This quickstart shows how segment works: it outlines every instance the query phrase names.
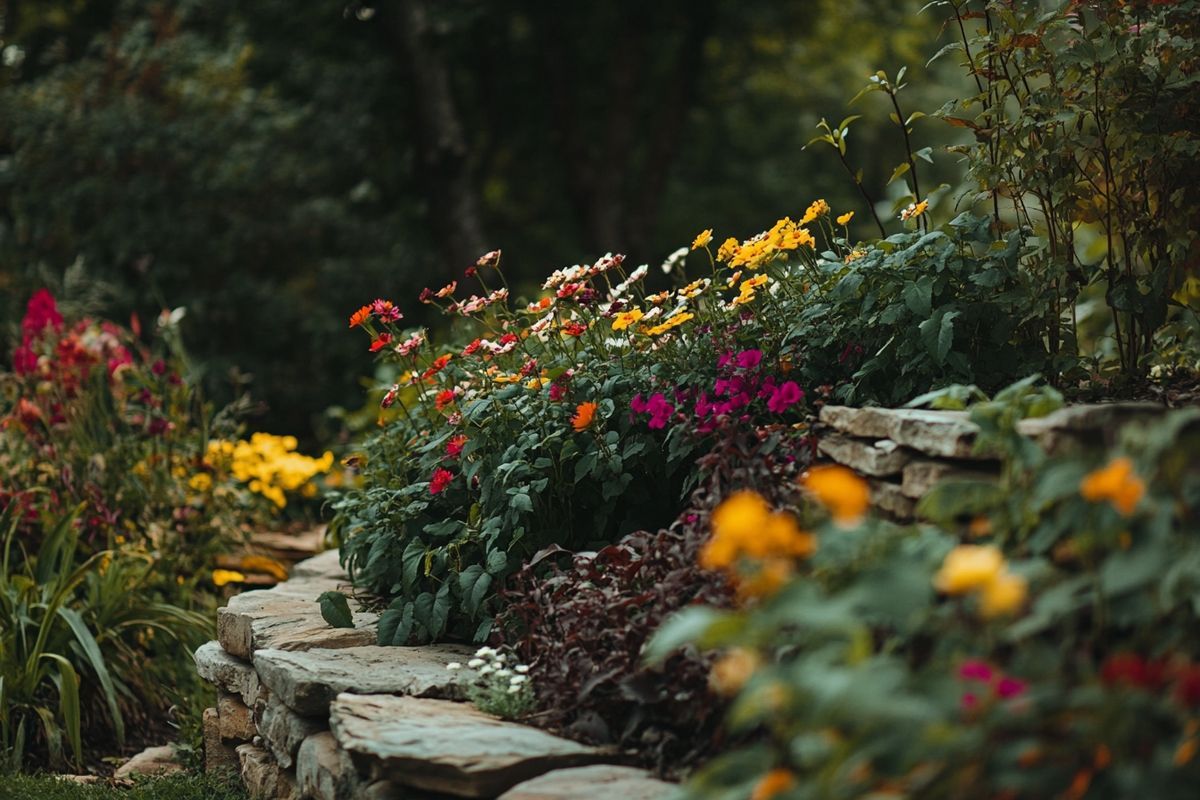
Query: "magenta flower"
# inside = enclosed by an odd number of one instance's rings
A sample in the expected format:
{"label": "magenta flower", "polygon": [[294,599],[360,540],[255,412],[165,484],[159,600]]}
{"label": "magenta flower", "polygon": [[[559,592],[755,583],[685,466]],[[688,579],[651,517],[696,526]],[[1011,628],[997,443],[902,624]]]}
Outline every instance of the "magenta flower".
{"label": "magenta flower", "polygon": [[430,494],[435,495],[441,493],[453,479],[453,473],[446,469],[439,467],[433,473],[430,483]]}
{"label": "magenta flower", "polygon": [[781,413],[804,398],[804,393],[794,381],[787,381],[775,389],[767,403],[769,410],[774,413]]}
{"label": "magenta flower", "polygon": [[1019,696],[1025,692],[1027,688],[1027,683],[1021,680],[1006,676],[999,679],[995,685],[995,690],[998,697],[1005,699],[1011,699]]}
{"label": "magenta flower", "polygon": [[980,660],[970,660],[963,663],[959,669],[959,677],[964,680],[969,680],[985,682],[991,682],[995,676],[995,672],[991,666],[985,662]]}
{"label": "magenta flower", "polygon": [[739,353],[736,358],[736,363],[739,368],[748,370],[758,366],[761,362],[763,357],[762,351],[757,349],[749,349]]}
{"label": "magenta flower", "polygon": [[665,396],[661,393],[654,393],[646,404],[646,411],[652,416],[648,423],[648,427],[652,429],[661,429],[665,427],[669,421],[675,410],[674,406],[666,400]]}

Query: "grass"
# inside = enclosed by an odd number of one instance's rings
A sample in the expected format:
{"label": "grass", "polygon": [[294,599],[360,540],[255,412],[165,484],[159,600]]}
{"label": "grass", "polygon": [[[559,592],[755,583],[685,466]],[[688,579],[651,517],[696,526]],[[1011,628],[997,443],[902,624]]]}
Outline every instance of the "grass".
{"label": "grass", "polygon": [[246,796],[240,787],[231,787],[227,780],[201,774],[186,773],[140,781],[130,788],[119,788],[97,785],[80,785],[51,776],[8,775],[0,774],[0,800],[246,800]]}

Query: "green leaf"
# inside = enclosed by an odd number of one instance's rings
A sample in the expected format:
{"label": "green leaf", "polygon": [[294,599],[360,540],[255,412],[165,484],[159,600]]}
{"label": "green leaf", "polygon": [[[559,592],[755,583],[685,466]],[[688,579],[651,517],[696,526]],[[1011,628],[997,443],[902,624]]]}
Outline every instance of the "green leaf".
{"label": "green leaf", "polygon": [[327,591],[319,595],[318,600],[322,617],[331,626],[337,628],[355,628],[354,623],[347,599],[342,593],[335,591]]}
{"label": "green leaf", "polygon": [[115,737],[118,743],[124,745],[124,724],[118,701],[118,697],[104,658],[96,641],[79,612],[71,608],[60,607],[57,614],[66,621],[99,681],[114,729]]}
{"label": "green leaf", "polygon": [[888,186],[897,179],[907,173],[912,168],[908,162],[904,162],[897,166],[893,171],[887,183]]}
{"label": "green leaf", "polygon": [[655,632],[643,651],[643,659],[650,664],[659,663],[677,649],[687,644],[694,644],[701,646],[710,641],[710,633],[726,626],[722,625],[738,618],[733,612],[718,610],[713,608],[696,606],[684,609],[671,617]]}
{"label": "green leaf", "polygon": [[378,625],[378,641],[381,646],[400,646],[407,643],[411,635],[414,619],[414,605],[410,602],[404,602],[401,608],[390,608],[381,615]]}

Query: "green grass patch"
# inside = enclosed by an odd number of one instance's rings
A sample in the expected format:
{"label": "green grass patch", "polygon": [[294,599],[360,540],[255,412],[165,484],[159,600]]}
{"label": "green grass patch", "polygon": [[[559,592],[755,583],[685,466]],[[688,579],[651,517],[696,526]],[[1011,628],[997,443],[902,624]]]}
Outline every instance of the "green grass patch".
{"label": "green grass patch", "polygon": [[159,778],[142,780],[132,787],[124,788],[99,785],[80,785],[52,776],[0,775],[0,800],[246,800],[247,796],[240,787],[232,786],[227,779],[195,773],[186,773]]}

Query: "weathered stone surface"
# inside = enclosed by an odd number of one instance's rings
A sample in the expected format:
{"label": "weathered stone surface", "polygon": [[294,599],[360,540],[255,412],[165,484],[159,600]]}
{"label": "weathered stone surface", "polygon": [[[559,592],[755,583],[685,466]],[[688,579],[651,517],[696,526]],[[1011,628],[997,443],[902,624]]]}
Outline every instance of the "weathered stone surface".
{"label": "weathered stone surface", "polygon": [[913,456],[888,438],[874,441],[857,439],[839,434],[831,434],[822,438],[818,444],[818,449],[837,463],[850,467],[864,474],[879,477],[886,477],[898,474]]}
{"label": "weathered stone surface", "polygon": [[925,460],[912,461],[904,467],[901,492],[906,497],[918,500],[939,484],[946,481],[995,481],[998,477],[996,472],[982,469],[974,469],[964,468],[953,463]]}
{"label": "weathered stone surface", "polygon": [[273,697],[265,706],[258,723],[258,732],[280,766],[284,768],[291,768],[300,745],[308,736],[326,729],[327,714],[319,718],[301,716]]}
{"label": "weathered stone surface", "polygon": [[228,654],[217,641],[210,641],[196,650],[194,658],[199,675],[222,691],[238,695],[247,706],[253,706],[258,697],[260,686],[257,674],[251,664],[246,661]]}
{"label": "weathered stone surface", "polygon": [[1159,404],[1144,402],[1123,402],[1069,406],[1058,410],[1044,417],[1022,420],[1016,425],[1019,432],[1036,440],[1045,451],[1058,455],[1081,451],[1089,447],[1114,445],[1117,434],[1124,425],[1139,419],[1152,419],[1163,414],[1167,409]]}
{"label": "weathered stone surface", "polygon": [[271,690],[272,695],[300,714],[326,716],[331,701],[341,692],[357,694],[402,694],[419,697],[461,699],[465,696],[462,686],[446,668],[447,662],[466,662],[473,655],[470,648],[454,645],[434,645],[421,647],[392,647],[370,646],[329,650],[319,649],[303,651],[259,650],[254,654],[254,665],[262,682]]}
{"label": "weathered stone surface", "polygon": [[138,775],[150,776],[170,774],[183,771],[182,765],[178,762],[175,749],[171,744],[161,746],[151,747],[132,757],[114,772],[114,778],[119,780],[129,778]]}
{"label": "weathered stone surface", "polygon": [[289,791],[295,781],[289,781],[270,753],[257,745],[238,745],[238,758],[241,763],[241,784],[246,787],[246,794],[250,795],[252,800],[290,800],[288,794],[299,794]]}
{"label": "weathered stone surface", "polygon": [[276,793],[276,800],[301,800],[302,796],[298,785],[298,781],[292,771],[280,769],[277,776]]}
{"label": "weathered stone surface", "polygon": [[309,578],[325,578],[346,580],[347,576],[339,561],[339,550],[331,549],[308,558],[296,564],[291,571],[292,579]]}
{"label": "weathered stone surface", "polygon": [[230,771],[235,772],[239,771],[239,759],[234,747],[227,744],[221,739],[219,716],[217,708],[208,708],[203,711],[202,718],[202,728],[204,751],[204,772],[213,774]]}
{"label": "weathered stone surface", "polygon": [[378,762],[385,776],[398,784],[465,797],[494,797],[522,781],[556,768],[585,765],[611,759],[611,753],[554,736],[547,732],[491,717],[466,704],[443,700],[393,696],[340,694],[331,706],[331,729],[340,746],[351,753],[355,761]]}
{"label": "weathered stone surface", "polygon": [[257,531],[251,535],[250,544],[252,552],[261,552],[280,561],[289,562],[298,562],[320,553],[324,547],[326,526],[322,525],[297,533],[278,531]]}
{"label": "weathered stone surface", "polygon": [[890,515],[899,521],[907,521],[913,519],[915,508],[915,501],[903,494],[900,484],[872,479],[868,481],[870,489],[870,501],[873,507]]}
{"label": "weathered stone surface", "polygon": [[338,747],[336,740],[330,732],[326,731],[307,737],[298,750],[296,771],[298,785],[302,796],[316,800],[352,800],[358,792],[360,781],[350,755]]}
{"label": "weathered stone surface", "polygon": [[517,785],[500,796],[499,800],[625,800],[665,800],[679,795],[679,786],[656,779],[646,771],[629,767],[609,765],[594,765],[583,767],[555,770]]}
{"label": "weathered stone surface", "polygon": [[221,738],[227,741],[246,742],[251,740],[256,734],[252,710],[244,704],[238,695],[220,692],[218,696],[217,707],[219,719],[219,729]]}
{"label": "weathered stone surface", "polygon": [[258,649],[305,650],[315,648],[338,648],[367,645],[376,643],[375,623],[379,617],[375,613],[359,611],[353,614],[356,628],[333,628],[320,615],[317,597],[324,591],[346,588],[337,580],[312,578],[286,581],[272,589],[245,593],[231,598],[226,607],[218,610],[218,639],[222,647],[231,655],[247,659]]}
{"label": "weathered stone surface", "polygon": [[889,439],[897,444],[912,448],[928,455],[958,458],[977,457],[973,450],[974,441],[979,429],[969,420],[966,412],[916,409],[855,408],[838,406],[824,406],[819,416],[823,423],[852,436],[876,439]]}

